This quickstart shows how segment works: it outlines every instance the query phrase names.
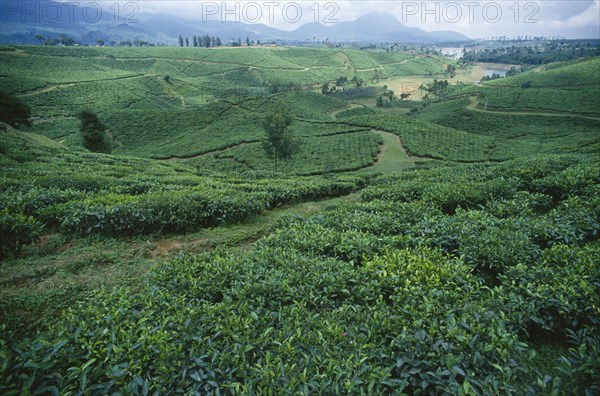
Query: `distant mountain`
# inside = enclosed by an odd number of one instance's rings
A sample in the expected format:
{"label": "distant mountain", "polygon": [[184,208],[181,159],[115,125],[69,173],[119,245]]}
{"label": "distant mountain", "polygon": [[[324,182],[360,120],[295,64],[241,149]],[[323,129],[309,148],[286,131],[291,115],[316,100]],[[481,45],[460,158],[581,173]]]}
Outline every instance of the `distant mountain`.
{"label": "distant mountain", "polygon": [[[98,38],[115,42],[140,40],[155,43],[176,44],[179,34],[188,37],[207,34],[220,37],[224,42],[241,39],[248,37],[252,40],[293,42],[320,41],[369,43],[388,42],[411,43],[428,43],[450,41],[465,41],[470,39],[459,33],[452,31],[427,32],[418,28],[407,27],[391,15],[379,13],[365,15],[352,22],[343,22],[330,26],[310,22],[292,31],[286,31],[259,24],[212,21],[203,22],[179,18],[171,15],[157,14],[139,14],[137,23],[115,23],[113,16],[103,12],[102,17],[92,23],[81,18],[69,18],[69,13],[63,12],[62,18],[55,20],[48,18],[36,18],[34,14],[22,14],[20,10],[7,7],[0,7],[0,18],[2,25],[0,32],[0,43],[38,43],[36,35],[55,38],[66,35],[83,44],[95,44]],[[47,0],[36,2],[41,9],[52,9],[53,6],[64,9],[65,5]],[[75,3],[71,3],[73,15],[82,15],[81,9]]]}
{"label": "distant mountain", "polygon": [[[429,38],[427,33],[420,29],[407,27],[399,22],[396,18],[390,15],[377,13],[363,16],[352,22],[344,22],[328,27],[316,24],[307,24],[295,30],[292,34],[296,39],[302,39],[306,29],[310,29],[310,33],[322,39],[329,38],[330,41],[371,42],[392,41],[413,42],[432,41],[437,41]],[[464,40],[469,40],[465,36]]]}

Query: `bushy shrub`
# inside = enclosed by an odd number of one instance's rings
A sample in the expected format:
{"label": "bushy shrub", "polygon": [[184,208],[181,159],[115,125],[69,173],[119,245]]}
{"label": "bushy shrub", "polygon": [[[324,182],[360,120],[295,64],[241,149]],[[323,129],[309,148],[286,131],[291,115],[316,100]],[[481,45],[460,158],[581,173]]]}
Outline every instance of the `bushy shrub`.
{"label": "bushy shrub", "polygon": [[2,209],[0,213],[0,259],[9,254],[15,254],[21,251],[22,247],[37,240],[42,229],[42,225],[30,216],[20,213],[15,213],[11,212],[7,209]]}

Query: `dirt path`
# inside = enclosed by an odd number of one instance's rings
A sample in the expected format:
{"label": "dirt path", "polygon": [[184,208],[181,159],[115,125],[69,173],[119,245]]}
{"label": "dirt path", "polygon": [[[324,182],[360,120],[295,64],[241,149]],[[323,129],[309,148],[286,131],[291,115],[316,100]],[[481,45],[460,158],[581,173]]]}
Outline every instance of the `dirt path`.
{"label": "dirt path", "polygon": [[[153,235],[124,238],[78,238],[64,242],[58,234],[44,235],[38,243],[27,247],[23,257],[7,260],[0,267],[0,300],[7,311],[11,313],[7,318],[8,328],[18,329],[20,336],[33,335],[50,320],[55,320],[63,314],[65,307],[80,301],[93,290],[126,286],[134,292],[143,288],[149,272],[166,259],[184,252],[192,254],[207,252],[224,247],[233,252],[241,253],[251,248],[253,242],[273,232],[278,224],[287,216],[307,217],[317,213],[333,203],[354,202],[360,200],[360,192],[344,196],[277,207],[254,216],[242,223],[201,229],[193,233],[178,235]],[[47,298],[58,294],[60,298]]]}
{"label": "dirt path", "polygon": [[111,81],[129,79],[150,76],[153,74],[136,74],[134,75],[126,76],[110,78],[93,80],[85,80],[72,82],[56,83],[47,86],[42,88],[37,88],[33,90],[27,91],[24,93],[17,96],[21,97],[26,97],[35,95],[56,90],[61,88],[73,86],[80,84],[99,82]]}
{"label": "dirt path", "polygon": [[342,112],[348,110],[356,108],[365,107],[367,106],[361,104],[355,103],[349,103],[349,104],[343,107],[334,109],[329,112],[328,113],[329,116],[334,119],[337,119],[337,115]]}
{"label": "dirt path", "polygon": [[399,172],[415,166],[415,160],[426,160],[423,158],[410,156],[398,136],[392,133],[374,129],[370,131],[382,137],[383,143],[379,154],[376,161],[370,166],[357,171],[363,173],[381,172],[392,173]]}

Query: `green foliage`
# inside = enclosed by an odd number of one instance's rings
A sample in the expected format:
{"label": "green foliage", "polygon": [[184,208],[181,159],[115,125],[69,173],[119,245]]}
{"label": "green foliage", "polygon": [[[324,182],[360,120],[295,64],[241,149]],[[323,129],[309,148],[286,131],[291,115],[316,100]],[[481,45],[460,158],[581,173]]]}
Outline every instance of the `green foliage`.
{"label": "green foliage", "polygon": [[84,147],[91,151],[96,152],[110,153],[112,150],[110,143],[106,139],[106,127],[99,119],[97,115],[90,110],[84,109],[77,114],[77,118],[81,121],[80,130],[82,132],[83,144]]}
{"label": "green foliage", "polygon": [[[20,343],[4,337],[2,392],[49,390],[102,394],[115,392],[170,393],[181,390],[211,393],[265,393],[482,394],[595,392],[597,388],[598,315],[600,267],[597,157],[571,156],[539,156],[505,163],[416,169],[372,179],[360,202],[345,202],[307,219],[283,218],[276,231],[243,253],[229,254],[222,251],[193,256],[183,254],[153,269],[148,285],[137,293],[125,287],[101,291],[69,311],[65,317],[34,338]],[[256,194],[285,203],[301,179],[275,186],[272,179],[227,178],[229,191],[220,191],[223,200],[235,194]],[[559,350],[560,362],[537,368],[530,343],[541,337],[560,340],[569,337],[573,347]],[[142,208],[152,193],[131,197]],[[116,196],[106,195],[96,203],[118,203]],[[195,198],[185,195],[175,206],[183,208]],[[338,186],[346,191],[355,187],[352,179]],[[188,176],[179,182],[198,180]],[[174,176],[166,171],[165,180]],[[213,187],[223,188],[220,180]]]}
{"label": "green foliage", "polygon": [[14,254],[19,253],[24,245],[30,244],[39,238],[42,226],[40,223],[33,218],[22,213],[13,213],[8,211],[8,209],[4,209],[0,211],[0,260],[9,254]]}
{"label": "green foliage", "polygon": [[507,159],[504,155],[504,147],[506,143],[490,137],[477,135],[404,116],[383,114],[374,114],[343,119],[343,122],[349,125],[373,128],[393,133],[399,136],[403,145],[411,155],[460,162],[476,162],[494,160],[503,160]]}
{"label": "green foliage", "polygon": [[18,98],[2,89],[0,89],[0,121],[4,122],[15,128],[21,124],[26,125],[30,125],[31,107]]}
{"label": "green foliage", "polygon": [[[188,164],[66,150],[15,130],[2,135],[5,154],[0,155],[0,220],[3,254],[11,254],[38,237],[42,226],[49,232],[39,250],[68,239],[79,255],[58,254],[51,258],[21,257],[7,263],[32,266],[23,272],[2,267],[2,282],[32,284],[31,295],[3,291],[0,308],[4,312],[24,311],[0,326],[0,393],[159,394],[491,394],[598,393],[600,214],[597,138],[589,137],[597,125],[596,85],[578,85],[583,75],[596,76],[596,59],[482,84],[474,95],[496,109],[525,109],[531,100],[544,115],[515,117],[477,112],[466,86],[435,82],[434,99],[457,95],[452,101],[432,102],[418,113],[425,121],[396,114],[349,108],[341,98],[374,98],[383,91],[368,86],[326,96],[310,91],[347,73],[354,82],[408,75],[439,75],[450,71],[443,60],[432,56],[343,49],[281,48],[210,50],[199,48],[75,48],[38,46],[0,52],[4,73],[0,85],[9,92],[26,95],[39,121],[30,129],[78,146],[74,111],[92,102],[107,127],[93,114],[81,118],[87,131],[110,131],[118,152],[167,159],[194,157]],[[263,114],[271,114],[267,130],[293,132],[304,148],[280,168],[289,175],[326,173],[360,169],[374,162],[383,140],[398,136],[410,154],[442,160],[392,175],[305,177],[270,173],[262,146]],[[79,290],[98,289],[98,274],[150,268],[146,240],[167,232],[188,232],[205,226],[217,250],[207,254],[182,254],[152,268],[148,283],[111,281],[91,295]],[[234,225],[281,205],[349,194],[364,189],[308,218],[281,216],[274,231],[255,217],[257,229],[241,233]],[[58,308],[60,301],[71,309],[27,340],[13,339],[17,318]],[[533,353],[540,339],[547,340],[560,361],[539,363]],[[40,273],[63,273],[49,290],[34,284]],[[579,154],[530,156],[532,152],[566,151]],[[578,120],[559,118],[562,111],[580,112]],[[248,243],[227,253],[232,238]],[[452,162],[481,163],[445,166]],[[572,86],[555,86],[559,79]],[[63,66],[45,74],[55,64]]]}
{"label": "green foliage", "polygon": [[574,331],[569,331],[569,340],[574,346],[570,348],[568,356],[561,356],[561,360],[559,369],[563,376],[560,382],[561,388],[577,394],[591,395],[600,392],[600,340],[598,335],[594,328],[584,328],[576,332]]}
{"label": "green foliage", "polygon": [[289,128],[293,121],[291,117],[283,108],[279,107],[273,113],[266,116],[262,123],[266,136],[266,140],[263,145],[265,152],[269,158],[273,158],[276,166],[278,160],[288,161],[299,149],[298,143],[292,134]]}
{"label": "green foliage", "polygon": [[[363,132],[342,131],[342,132],[324,136],[305,137],[298,139],[300,150],[289,160],[278,164],[277,169],[287,174],[312,175],[361,169],[372,164],[375,160],[380,148],[381,138],[373,133]],[[222,162],[232,160],[243,169],[264,170],[271,170],[273,165],[270,165],[263,149],[260,144],[249,144],[225,151],[217,156]]]}
{"label": "green foliage", "polygon": [[[38,222],[66,233],[118,235],[144,234],[169,231],[178,232],[229,223],[238,223],[265,210],[281,204],[342,195],[352,192],[362,183],[360,177],[344,176],[332,179],[290,177],[277,179],[259,175],[205,177],[197,175],[194,168],[173,163],[161,163],[149,160],[104,156],[91,153],[75,153],[25,145],[32,155],[32,160],[24,164],[11,162],[3,164],[4,178],[0,186],[0,209],[31,216]],[[23,141],[13,138],[8,141],[16,153]]]}

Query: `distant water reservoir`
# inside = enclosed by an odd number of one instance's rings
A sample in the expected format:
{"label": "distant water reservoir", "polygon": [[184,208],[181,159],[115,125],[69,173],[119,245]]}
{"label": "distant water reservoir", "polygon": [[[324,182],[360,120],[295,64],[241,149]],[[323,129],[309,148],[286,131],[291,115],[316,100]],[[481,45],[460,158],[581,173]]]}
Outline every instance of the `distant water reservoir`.
{"label": "distant water reservoir", "polygon": [[483,67],[482,65],[482,69],[483,69],[485,75],[490,77],[494,74],[497,74],[501,76],[501,77],[505,77],[507,72],[507,70],[505,69],[501,69],[490,67]]}

